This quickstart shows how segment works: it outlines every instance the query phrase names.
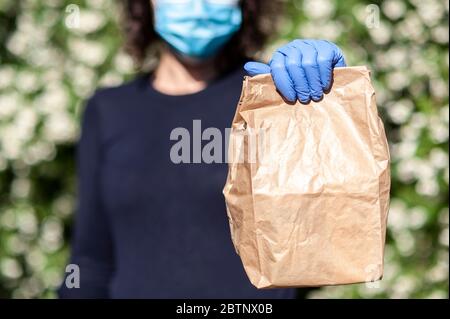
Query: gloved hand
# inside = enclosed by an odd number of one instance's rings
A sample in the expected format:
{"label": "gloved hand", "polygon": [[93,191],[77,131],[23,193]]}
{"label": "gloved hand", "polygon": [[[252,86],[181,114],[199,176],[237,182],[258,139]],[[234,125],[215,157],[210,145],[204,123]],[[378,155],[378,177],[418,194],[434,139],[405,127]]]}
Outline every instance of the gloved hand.
{"label": "gloved hand", "polygon": [[304,103],[308,103],[311,99],[316,101],[321,99],[324,92],[330,89],[333,68],[346,66],[342,51],[334,44],[325,40],[295,40],[278,49],[273,55],[269,65],[257,62],[249,62],[245,64],[244,68],[250,76],[267,73],[271,73],[275,85],[281,94],[289,101],[293,102],[297,99]]}

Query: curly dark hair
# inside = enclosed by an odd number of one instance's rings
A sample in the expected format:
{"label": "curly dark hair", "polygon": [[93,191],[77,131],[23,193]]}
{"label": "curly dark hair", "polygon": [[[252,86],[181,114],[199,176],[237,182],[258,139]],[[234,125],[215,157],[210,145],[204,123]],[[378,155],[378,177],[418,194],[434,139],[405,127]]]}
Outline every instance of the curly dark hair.
{"label": "curly dark hair", "polygon": [[[225,46],[218,55],[216,59],[217,66],[220,70],[224,71],[243,63],[244,61],[255,58],[271,36],[276,34],[278,18],[282,12],[283,4],[281,0],[241,0],[240,5],[241,5],[243,18],[241,27]],[[139,68],[142,68],[144,61],[151,55],[156,56],[157,52],[156,48],[161,39],[154,30],[153,15],[153,8],[150,0],[123,0],[125,19],[125,47],[127,51],[133,58]]]}

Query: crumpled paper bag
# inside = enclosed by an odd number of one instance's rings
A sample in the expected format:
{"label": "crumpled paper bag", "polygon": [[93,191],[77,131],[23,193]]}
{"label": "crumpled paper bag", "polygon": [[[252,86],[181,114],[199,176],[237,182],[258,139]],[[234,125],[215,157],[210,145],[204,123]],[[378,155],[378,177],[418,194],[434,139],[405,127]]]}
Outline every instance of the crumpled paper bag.
{"label": "crumpled paper bag", "polygon": [[232,125],[229,141],[228,155],[229,167],[227,181],[223,191],[225,197],[233,244],[253,285],[259,288],[317,286],[368,282],[381,279],[383,271],[383,259],[390,187],[389,150],[382,122],[378,116],[374,91],[370,79],[370,71],[365,67],[335,68],[332,89],[321,101],[308,104],[288,104],[275,89],[270,74],[244,78],[242,93]]}

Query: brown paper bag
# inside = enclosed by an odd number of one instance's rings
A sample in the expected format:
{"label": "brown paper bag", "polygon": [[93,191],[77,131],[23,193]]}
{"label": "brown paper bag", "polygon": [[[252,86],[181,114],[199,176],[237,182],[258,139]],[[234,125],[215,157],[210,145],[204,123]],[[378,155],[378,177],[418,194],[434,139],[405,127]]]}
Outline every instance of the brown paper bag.
{"label": "brown paper bag", "polygon": [[224,191],[233,243],[252,284],[258,288],[334,285],[374,281],[382,277],[384,248],[390,186],[389,153],[383,125],[377,113],[374,90],[371,84],[369,70],[365,67],[335,68],[332,90],[319,102],[288,104],[276,91],[270,75],[260,75],[253,77],[245,77],[241,96],[232,125],[229,141],[229,171]]}

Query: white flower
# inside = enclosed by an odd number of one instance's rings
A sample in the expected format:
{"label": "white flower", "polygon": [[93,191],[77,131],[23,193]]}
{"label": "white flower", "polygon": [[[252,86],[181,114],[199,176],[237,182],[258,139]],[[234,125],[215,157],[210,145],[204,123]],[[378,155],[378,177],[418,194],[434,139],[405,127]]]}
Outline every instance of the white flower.
{"label": "white flower", "polygon": [[386,16],[392,20],[396,20],[403,16],[406,11],[406,6],[404,2],[403,1],[395,0],[387,0],[389,1],[384,1],[382,4],[382,8],[383,12]]}
{"label": "white flower", "polygon": [[41,50],[48,50],[47,43],[49,36],[46,28],[42,28],[33,21],[33,17],[29,14],[23,14],[18,16],[17,23],[17,28],[16,30],[9,39],[6,46],[9,51],[14,54],[28,60],[29,58],[33,59],[34,55],[39,54]]}
{"label": "white flower", "polygon": [[387,65],[391,67],[391,68],[402,69],[406,67],[409,63],[409,56],[406,48],[401,46],[394,46],[386,52],[385,57]]}
{"label": "white flower", "polygon": [[439,78],[435,77],[435,78],[430,79],[430,87],[432,95],[437,98],[443,99],[447,97],[448,97],[449,93],[448,88],[448,82]]}
{"label": "white flower", "polygon": [[28,196],[30,191],[31,184],[29,179],[27,178],[17,178],[15,179],[14,179],[11,185],[11,195],[16,198],[24,198]]}
{"label": "white flower", "polygon": [[437,26],[431,30],[431,35],[434,40],[440,43],[445,44],[449,42],[449,31],[447,27],[445,26],[440,25],[438,26]]}
{"label": "white flower", "polygon": [[331,41],[335,41],[341,34],[343,29],[341,24],[336,22],[325,22],[311,21],[299,26],[298,31],[302,38],[313,38],[326,39]]}
{"label": "white flower", "polygon": [[415,188],[417,192],[418,193],[425,196],[431,196],[429,197],[436,196],[439,192],[439,186],[435,179],[422,179],[418,181]]}
{"label": "white flower", "polygon": [[79,26],[78,27],[73,29],[74,30],[85,34],[94,32],[98,30],[105,25],[106,21],[105,17],[101,12],[92,10],[80,10],[79,22]]}
{"label": "white flower", "polygon": [[392,144],[392,158],[395,160],[400,160],[412,158],[415,154],[418,146],[416,142],[414,141],[404,141],[394,144]]}
{"label": "white flower", "polygon": [[399,91],[403,89],[409,85],[410,83],[410,77],[406,72],[402,71],[395,71],[387,74],[387,84],[389,88],[395,91]]}
{"label": "white flower", "polygon": [[406,122],[412,113],[414,106],[411,100],[403,99],[392,104],[387,106],[387,110],[389,115],[394,123],[399,124]]}
{"label": "white flower", "polygon": [[312,18],[312,20],[317,19],[325,19],[330,18],[333,14],[335,10],[335,3],[329,0],[304,0],[303,3],[303,9],[306,15]]}
{"label": "white flower", "polygon": [[33,248],[25,257],[28,265],[35,271],[41,271],[45,266],[46,259],[44,254],[43,253],[43,252],[36,248]]}
{"label": "white flower", "polygon": [[57,250],[61,247],[62,243],[62,226],[60,221],[56,218],[50,218],[43,222],[41,237],[39,241],[40,244],[46,251],[53,252]]}
{"label": "white flower", "polygon": [[445,262],[438,261],[436,265],[432,267],[429,271],[425,273],[426,279],[434,283],[444,281],[448,276],[449,269],[448,262],[449,261]]}
{"label": "white flower", "polygon": [[46,84],[46,88],[55,84],[59,84],[62,87],[61,83],[64,77],[64,73],[59,71],[58,70],[54,68],[49,68],[51,69],[47,69],[42,73],[41,78],[42,82]]}
{"label": "white flower", "polygon": [[27,140],[31,139],[33,137],[36,125],[38,120],[36,112],[32,108],[28,107],[23,107],[16,115],[14,122],[14,128],[17,132],[20,139]]}
{"label": "white flower", "polygon": [[401,231],[407,227],[407,212],[406,214],[407,209],[406,205],[401,201],[397,199],[393,198],[391,202],[389,210],[388,227],[391,231],[397,232]]}
{"label": "white flower", "polygon": [[3,118],[8,118],[13,115],[16,111],[22,107],[23,100],[21,96],[16,92],[5,92],[7,93],[2,93],[0,96],[0,120],[5,119]]}
{"label": "white flower", "polygon": [[18,212],[17,213],[16,225],[20,232],[26,235],[32,235],[36,233],[37,231],[37,222],[36,217],[33,210],[26,210]]}
{"label": "white flower", "polygon": [[9,258],[5,258],[0,260],[0,271],[2,274],[4,276],[11,279],[16,279],[22,276],[23,272],[22,268],[20,264],[16,259]]}
{"label": "white flower", "polygon": [[56,199],[52,204],[52,208],[55,212],[55,214],[64,217],[70,216],[72,214],[74,207],[74,199],[70,196],[66,194],[65,194]]}
{"label": "white flower", "polygon": [[9,51],[14,54],[18,56],[24,54],[27,49],[28,45],[28,39],[26,35],[22,32],[17,31],[12,34],[7,42],[6,46]]}
{"label": "white flower", "polygon": [[[12,85],[13,81],[15,77],[15,72],[14,68],[8,65],[6,65],[1,67],[0,68],[0,89],[4,89],[11,85]],[[1,111],[1,106],[0,108],[0,113]],[[1,99],[1,95],[0,97]]]}
{"label": "white flower", "polygon": [[427,75],[429,76],[434,73],[433,67],[431,65],[422,55],[411,53],[410,60],[411,60],[410,67],[411,72],[417,76]]}
{"label": "white flower", "polygon": [[448,167],[449,160],[448,155],[448,154],[441,149],[439,148],[433,148],[430,152],[429,157],[429,161],[432,166],[438,169],[442,169]]}
{"label": "white flower", "polygon": [[25,164],[30,165],[34,165],[40,162],[40,161],[49,160],[53,159],[56,154],[55,145],[48,141],[40,140],[35,142],[28,146],[24,152],[23,157]]}
{"label": "white flower", "polygon": [[449,129],[448,124],[447,124],[440,119],[437,115],[433,115],[429,117],[429,124],[428,129],[430,133],[431,137],[434,141],[436,143],[443,143],[448,141],[449,133]]}
{"label": "white flower", "polygon": [[381,54],[377,54],[374,58],[375,58],[376,69],[380,71],[389,69],[390,68],[391,68],[390,62],[387,57],[386,53],[382,52],[379,53]]}
{"label": "white flower", "polygon": [[114,65],[117,71],[121,73],[130,73],[134,71],[134,66],[133,61],[130,56],[122,52],[119,52],[114,59]]}
{"label": "white flower", "polygon": [[11,236],[7,242],[7,245],[8,249],[12,254],[17,255],[24,253],[27,249],[28,248],[28,244],[26,240],[25,240],[20,236],[16,234],[15,234]]}
{"label": "white flower", "polygon": [[28,71],[25,70],[18,73],[16,78],[15,85],[18,89],[25,93],[30,93],[38,89],[39,85],[38,77],[35,73]]}
{"label": "white flower", "polygon": [[50,241],[59,241],[61,238],[63,229],[62,228],[61,222],[58,218],[52,217],[50,217],[45,220],[42,225],[42,236],[45,240]]}
{"label": "white flower", "polygon": [[401,37],[412,40],[416,42],[421,43],[427,39],[423,36],[424,28],[423,23],[415,12],[409,12],[406,16],[401,22],[397,24],[394,34],[398,35]]}
{"label": "white flower", "polygon": [[121,84],[122,82],[123,84],[123,77],[119,74],[115,72],[108,72],[100,79],[99,84],[100,86],[107,87],[116,86]]}
{"label": "white flower", "polygon": [[59,143],[69,142],[75,140],[78,130],[73,118],[69,114],[65,112],[53,112],[47,116],[44,122],[43,134],[46,139]]}
{"label": "white flower", "polygon": [[19,296],[25,299],[35,298],[36,297],[42,292],[44,288],[42,283],[40,279],[35,275],[32,275],[32,276],[25,279],[21,282],[21,284],[17,290],[17,291],[21,293]]}
{"label": "white flower", "polygon": [[96,84],[97,76],[93,69],[80,64],[76,64],[69,69],[69,73],[72,80],[72,84],[75,91],[78,96],[84,99],[86,97],[91,94]]}
{"label": "white flower", "polygon": [[409,122],[409,126],[418,130],[422,129],[423,128],[428,124],[426,116],[422,113],[417,112],[413,114],[410,121]]}
{"label": "white flower", "polygon": [[405,159],[400,161],[397,166],[397,176],[399,180],[405,183],[409,183],[415,180],[415,175],[416,165],[419,160],[416,158],[407,158]]}
{"label": "white flower", "polygon": [[63,112],[68,107],[69,97],[64,87],[60,84],[56,82],[57,83],[51,83],[47,85],[45,90],[34,100],[33,104],[35,109],[39,110],[43,114],[50,114],[56,112]]}
{"label": "white flower", "polygon": [[449,229],[447,226],[446,228],[442,230],[439,236],[439,242],[443,245],[448,247],[449,245]]}
{"label": "white flower", "polygon": [[416,206],[418,207],[412,207],[410,211],[408,221],[409,219],[409,227],[413,229],[420,229],[426,223],[427,219],[427,211],[422,207]]}
{"label": "white flower", "polygon": [[382,45],[386,44],[390,41],[392,34],[390,27],[385,23],[381,21],[380,22],[378,27],[370,28],[368,29],[371,37],[375,44]]}
{"label": "white flower", "polygon": [[418,139],[421,133],[421,128],[418,128],[413,125],[411,125],[411,120],[407,125],[403,125],[400,129],[400,137],[402,141],[411,141],[417,143],[417,139]]}
{"label": "white flower", "polygon": [[15,159],[19,157],[22,146],[24,141],[20,137],[16,129],[13,125],[8,125],[2,129],[0,128],[0,139],[2,146],[2,155],[7,159]]}
{"label": "white flower", "polygon": [[404,276],[406,275],[399,277],[392,286],[391,288],[392,290],[392,294],[391,298],[397,299],[401,299],[408,298],[410,295],[414,290],[417,284],[417,280],[414,277],[410,276]]}
{"label": "white flower", "polygon": [[390,99],[392,94],[390,90],[387,90],[384,84],[382,83],[381,83],[374,78],[374,80],[373,85],[375,89],[376,95],[377,105],[378,103],[381,107],[386,108],[385,102],[386,104],[389,99]]}
{"label": "white flower", "polygon": [[63,55],[58,49],[50,47],[44,46],[46,47],[34,47],[29,50],[25,56],[25,57],[29,64],[41,68],[56,68],[60,67],[63,63],[64,59]]}
{"label": "white flower", "polygon": [[101,64],[105,61],[107,54],[106,48],[99,42],[89,40],[77,39],[70,39],[68,43],[71,55],[77,60],[84,63],[89,66],[97,66]]}
{"label": "white flower", "polygon": [[6,209],[6,210],[1,213],[3,214],[0,214],[0,225],[2,229],[6,229],[11,230],[15,228],[16,224],[16,217],[15,212],[11,209]]}
{"label": "white flower", "polygon": [[427,161],[420,159],[420,160],[416,162],[416,170],[415,175],[418,179],[425,180],[429,180],[434,178],[436,173],[436,171]]}
{"label": "white flower", "polygon": [[428,0],[426,1],[421,1],[418,7],[417,11],[421,18],[428,27],[431,27],[439,23],[439,21],[442,17],[444,13],[444,11],[442,6],[438,1],[434,0]]}

